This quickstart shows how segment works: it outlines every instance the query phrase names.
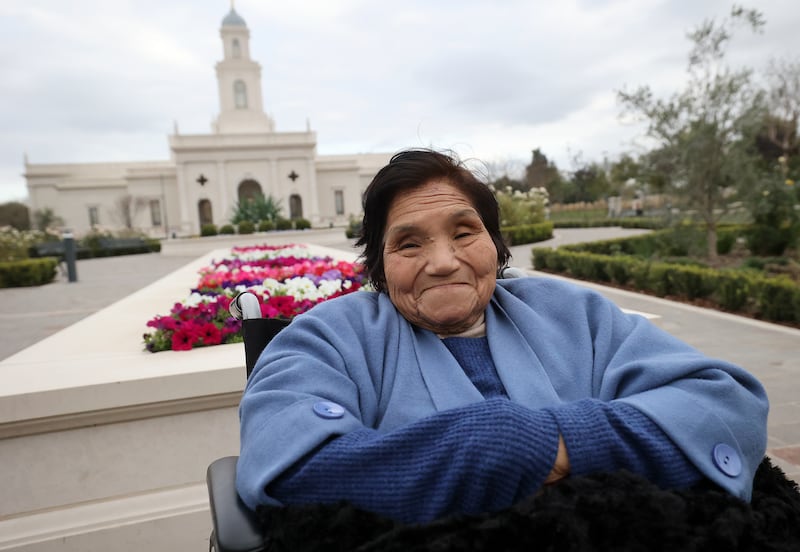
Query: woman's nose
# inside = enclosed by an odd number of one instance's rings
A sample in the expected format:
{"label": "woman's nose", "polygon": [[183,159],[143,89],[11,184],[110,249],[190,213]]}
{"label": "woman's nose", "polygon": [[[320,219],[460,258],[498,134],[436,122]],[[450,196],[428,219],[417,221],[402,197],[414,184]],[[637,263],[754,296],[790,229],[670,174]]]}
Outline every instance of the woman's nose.
{"label": "woman's nose", "polygon": [[426,270],[431,274],[448,274],[458,269],[459,263],[454,246],[450,243],[441,242],[432,244],[429,249],[427,257]]}

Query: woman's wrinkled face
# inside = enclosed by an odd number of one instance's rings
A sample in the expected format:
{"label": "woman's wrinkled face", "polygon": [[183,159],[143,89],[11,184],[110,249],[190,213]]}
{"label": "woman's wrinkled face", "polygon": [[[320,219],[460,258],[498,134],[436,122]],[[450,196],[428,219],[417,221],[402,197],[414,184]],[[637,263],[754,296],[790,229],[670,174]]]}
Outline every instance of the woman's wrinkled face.
{"label": "woman's wrinkled face", "polygon": [[405,318],[416,325],[442,335],[452,335],[465,331],[479,321],[490,299],[496,285],[497,250],[478,213],[468,198],[455,187],[443,180],[434,180],[413,190],[399,194],[390,205],[385,231],[383,256],[386,287],[392,302]]}

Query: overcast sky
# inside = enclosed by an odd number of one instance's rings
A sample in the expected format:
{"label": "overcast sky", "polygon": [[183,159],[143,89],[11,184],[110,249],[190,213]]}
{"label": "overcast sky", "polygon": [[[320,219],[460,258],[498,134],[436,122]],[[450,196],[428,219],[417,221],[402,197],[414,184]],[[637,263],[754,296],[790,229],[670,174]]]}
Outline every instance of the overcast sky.
{"label": "overcast sky", "polygon": [[[643,127],[622,122],[615,92],[647,83],[662,97],[681,89],[686,78],[687,32],[708,18],[725,18],[733,4],[722,0],[561,0],[554,2],[527,0],[394,0],[237,0],[234,7],[250,27],[251,56],[261,64],[264,108],[274,118],[277,131],[305,131],[307,120],[317,133],[319,154],[390,152],[413,145],[455,149],[462,157],[474,157],[501,165],[526,164],[537,146],[562,169],[571,170],[574,155],[597,161],[633,150]],[[207,133],[219,107],[214,64],[223,58],[219,27],[231,6],[229,0],[0,0],[0,201],[25,200],[24,155],[33,163],[169,160],[168,137],[176,123],[181,133]],[[800,0],[760,0],[752,5],[763,12],[767,24],[761,36],[742,29],[731,45],[730,63],[762,69],[772,57],[800,57]]]}

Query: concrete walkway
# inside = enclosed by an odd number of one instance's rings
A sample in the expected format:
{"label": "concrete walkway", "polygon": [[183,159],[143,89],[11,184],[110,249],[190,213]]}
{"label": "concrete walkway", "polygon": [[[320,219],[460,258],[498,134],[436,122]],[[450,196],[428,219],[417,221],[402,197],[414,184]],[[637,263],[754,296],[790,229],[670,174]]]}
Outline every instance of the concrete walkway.
{"label": "concrete walkway", "polygon": [[[766,386],[771,402],[769,425],[769,455],[792,479],[800,480],[800,330],[794,329],[606,287],[577,282],[598,290],[624,308],[658,315],[663,329],[709,355],[737,363],[752,372]],[[197,242],[182,249],[177,242],[166,254],[150,254],[78,261],[78,282],[69,284],[63,276],[53,283],[36,288],[0,289],[0,329],[4,338],[0,342],[0,361],[174,271],[200,256]],[[271,243],[313,243],[351,252],[353,240],[347,240],[341,229],[252,238]],[[537,246],[554,246],[641,233],[641,230],[624,230],[617,228],[557,229],[554,238]],[[513,265],[530,269],[530,246],[512,247]],[[220,249],[227,245],[216,239],[208,250]],[[232,237],[231,245],[242,238]],[[187,289],[195,282],[187,282]]]}
{"label": "concrete walkway", "polygon": [[191,262],[196,256],[168,256],[152,253],[145,254],[82,260],[76,262],[78,282],[68,282],[66,276],[59,273],[55,281],[44,286],[0,289],[0,336],[0,361],[18,352],[104,308]]}

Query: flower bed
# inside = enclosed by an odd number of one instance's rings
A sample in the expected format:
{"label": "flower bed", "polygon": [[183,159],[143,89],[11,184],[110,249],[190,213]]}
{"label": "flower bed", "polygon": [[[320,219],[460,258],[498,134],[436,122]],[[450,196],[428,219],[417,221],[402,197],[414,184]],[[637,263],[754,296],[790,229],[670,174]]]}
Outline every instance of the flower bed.
{"label": "flower bed", "polygon": [[189,297],[175,304],[168,315],[159,315],[148,321],[147,326],[153,330],[143,335],[146,350],[153,352],[168,350],[189,350],[193,348],[241,341],[241,322],[230,315],[228,307],[238,293],[249,289],[260,299],[263,318],[291,318],[309,309],[318,303],[360,289],[364,277],[361,265],[344,261],[337,261],[330,257],[314,257],[304,245],[278,246],[261,245],[232,248],[230,256],[200,270],[200,277],[196,287],[191,289]]}

